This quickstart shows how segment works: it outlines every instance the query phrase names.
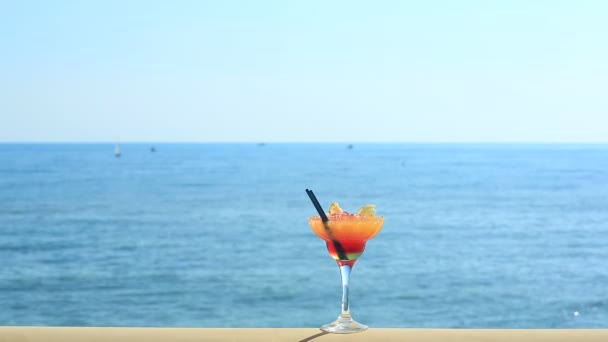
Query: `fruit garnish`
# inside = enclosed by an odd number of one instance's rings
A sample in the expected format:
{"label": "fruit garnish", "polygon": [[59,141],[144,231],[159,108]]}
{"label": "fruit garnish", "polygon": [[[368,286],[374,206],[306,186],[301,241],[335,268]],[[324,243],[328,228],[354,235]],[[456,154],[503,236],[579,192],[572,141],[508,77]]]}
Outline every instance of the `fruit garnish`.
{"label": "fruit garnish", "polygon": [[340,214],[344,212],[344,211],[339,205],[337,202],[333,202],[330,206],[329,211],[330,214]]}
{"label": "fruit garnish", "polygon": [[362,207],[358,210],[357,214],[363,216],[375,216],[375,208],[376,206],[372,204],[369,204]]}

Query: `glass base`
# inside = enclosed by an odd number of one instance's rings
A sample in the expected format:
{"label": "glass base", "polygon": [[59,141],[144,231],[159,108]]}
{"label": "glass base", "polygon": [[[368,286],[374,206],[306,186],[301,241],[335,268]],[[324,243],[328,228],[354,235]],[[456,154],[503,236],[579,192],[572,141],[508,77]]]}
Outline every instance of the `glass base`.
{"label": "glass base", "polygon": [[331,333],[344,334],[355,333],[364,331],[368,329],[368,327],[353,320],[352,318],[339,317],[336,321],[322,326],[320,329],[327,332]]}

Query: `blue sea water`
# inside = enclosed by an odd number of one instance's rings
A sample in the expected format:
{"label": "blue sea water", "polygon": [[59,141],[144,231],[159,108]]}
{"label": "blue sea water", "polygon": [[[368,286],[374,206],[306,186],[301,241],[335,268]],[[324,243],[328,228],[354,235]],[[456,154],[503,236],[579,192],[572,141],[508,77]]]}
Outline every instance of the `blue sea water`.
{"label": "blue sea water", "polygon": [[356,265],[351,278],[351,308],[356,319],[373,327],[486,327],[505,328],[608,327],[608,145],[444,144],[356,144],[350,150],[343,144],[158,144],[153,154],[148,144],[122,144],[123,157],[114,158],[112,144],[0,144],[0,325],[251,327],[318,327],[338,316],[341,293],[339,271],[322,243],[309,229],[306,218],[316,214],[304,190],[311,187],[325,207],[338,200],[343,208],[354,211],[363,204],[374,203],[386,222],[383,231],[371,242]]}

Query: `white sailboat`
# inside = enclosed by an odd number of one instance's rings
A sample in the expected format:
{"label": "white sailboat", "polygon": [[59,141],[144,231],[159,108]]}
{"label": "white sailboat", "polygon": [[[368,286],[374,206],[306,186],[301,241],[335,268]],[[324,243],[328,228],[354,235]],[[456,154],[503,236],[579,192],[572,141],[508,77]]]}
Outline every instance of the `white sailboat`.
{"label": "white sailboat", "polygon": [[120,144],[116,144],[115,146],[115,150],[114,153],[116,158],[122,157],[121,156],[122,152],[121,154]]}

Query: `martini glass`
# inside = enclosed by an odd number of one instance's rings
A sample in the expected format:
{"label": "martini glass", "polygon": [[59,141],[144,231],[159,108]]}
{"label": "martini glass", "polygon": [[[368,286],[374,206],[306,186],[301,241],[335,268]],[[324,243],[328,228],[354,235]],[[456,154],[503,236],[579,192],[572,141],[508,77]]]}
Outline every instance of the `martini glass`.
{"label": "martini glass", "polygon": [[314,233],[326,242],[327,249],[331,257],[336,260],[340,270],[343,290],[341,308],[341,313],[334,322],[322,326],[321,330],[332,333],[353,333],[366,330],[367,326],[359,323],[352,319],[350,311],[349,294],[349,279],[352,268],[357,260],[362,254],[368,241],[380,232],[384,223],[384,217],[344,213],[326,215],[321,211],[319,216],[311,217],[308,222]]}

